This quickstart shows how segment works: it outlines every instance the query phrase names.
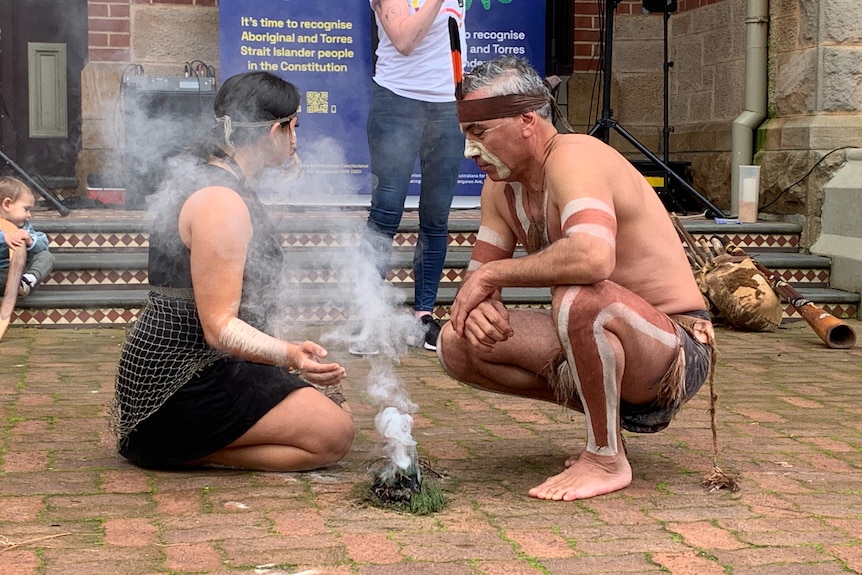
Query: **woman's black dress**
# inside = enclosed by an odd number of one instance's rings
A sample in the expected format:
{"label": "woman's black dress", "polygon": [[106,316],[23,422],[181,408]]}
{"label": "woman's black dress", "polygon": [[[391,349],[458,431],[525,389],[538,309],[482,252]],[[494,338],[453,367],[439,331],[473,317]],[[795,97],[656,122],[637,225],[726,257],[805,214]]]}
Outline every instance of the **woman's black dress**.
{"label": "woman's black dress", "polygon": [[243,290],[238,314],[240,319],[267,333],[267,322],[278,315],[277,297],[283,259],[280,240],[259,199],[230,173],[216,166],[200,165],[178,178],[158,199],[149,247],[149,281],[151,289],[144,309],[125,340],[118,368],[113,414],[120,455],[141,467],[171,467],[193,461],[226,447],[246,432],[264,415],[293,391],[308,384],[282,368],[240,360],[210,347],[205,341],[192,293],[189,251],[180,238],[178,226],[179,211],[193,191],[209,186],[223,186],[235,190],[244,200],[250,213],[253,230],[243,276]]}

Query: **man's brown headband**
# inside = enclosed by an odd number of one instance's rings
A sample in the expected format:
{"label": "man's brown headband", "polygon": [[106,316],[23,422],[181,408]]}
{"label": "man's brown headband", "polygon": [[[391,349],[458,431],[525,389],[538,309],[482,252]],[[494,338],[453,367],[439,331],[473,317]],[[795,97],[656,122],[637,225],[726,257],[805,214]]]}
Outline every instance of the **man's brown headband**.
{"label": "man's brown headband", "polygon": [[535,95],[513,94],[470,100],[457,100],[457,107],[458,118],[460,123],[472,123],[494,119],[518,116],[541,108],[551,103],[547,96]]}

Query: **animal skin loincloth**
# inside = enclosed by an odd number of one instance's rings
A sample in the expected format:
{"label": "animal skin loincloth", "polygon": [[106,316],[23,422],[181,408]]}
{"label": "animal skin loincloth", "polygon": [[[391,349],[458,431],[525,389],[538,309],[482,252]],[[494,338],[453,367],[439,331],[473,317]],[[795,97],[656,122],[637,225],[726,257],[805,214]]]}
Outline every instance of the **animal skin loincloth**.
{"label": "animal skin loincloth", "polygon": [[[667,371],[659,381],[657,397],[652,403],[644,405],[635,405],[620,400],[620,420],[622,428],[634,433],[655,433],[667,427],[676,414],[688,400],[696,394],[711,374],[717,352],[714,338],[707,343],[699,342],[694,335],[693,328],[696,323],[705,320],[707,312],[690,312],[670,316],[676,325],[680,343],[678,355]],[[562,401],[568,396],[574,395],[576,400],[583,405],[583,401],[578,397],[565,353],[560,353],[548,378],[550,384],[558,395]]]}

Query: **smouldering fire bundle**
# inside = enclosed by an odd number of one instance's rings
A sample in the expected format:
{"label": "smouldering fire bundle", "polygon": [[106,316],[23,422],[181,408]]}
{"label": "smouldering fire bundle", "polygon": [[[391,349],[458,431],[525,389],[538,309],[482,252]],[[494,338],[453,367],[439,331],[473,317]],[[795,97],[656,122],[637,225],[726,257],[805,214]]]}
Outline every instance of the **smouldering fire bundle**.
{"label": "smouldering fire bundle", "polygon": [[[419,321],[404,307],[403,296],[395,292],[390,284],[384,281],[368,258],[358,258],[357,262],[361,265],[353,285],[356,292],[355,300],[365,302],[359,338],[363,343],[363,351],[373,349],[377,353],[362,353],[370,367],[366,380],[368,396],[380,409],[374,419],[375,428],[385,440],[386,463],[374,474],[372,484],[361,497],[379,507],[417,514],[429,514],[440,510],[444,502],[442,490],[420,472],[415,439],[412,435],[413,415],[419,408],[410,398],[408,391],[394,368],[400,363],[400,354],[406,351],[406,342],[424,338],[425,332]],[[355,337],[351,337],[351,343],[355,343]]]}
{"label": "smouldering fire bundle", "polygon": [[402,511],[417,515],[426,515],[440,511],[445,503],[445,497],[437,482],[422,473],[422,466],[415,458],[407,469],[401,469],[389,462],[374,474],[370,487],[367,498],[373,505],[383,508]]}

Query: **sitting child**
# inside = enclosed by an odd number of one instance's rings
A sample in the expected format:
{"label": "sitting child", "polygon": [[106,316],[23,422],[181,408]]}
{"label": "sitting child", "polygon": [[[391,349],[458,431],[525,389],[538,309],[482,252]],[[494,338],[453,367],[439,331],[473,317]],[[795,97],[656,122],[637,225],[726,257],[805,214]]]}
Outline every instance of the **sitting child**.
{"label": "sitting child", "polygon": [[18,297],[27,297],[53,269],[54,256],[49,250],[49,242],[45,233],[34,230],[30,221],[32,209],[35,203],[35,195],[28,186],[16,177],[0,177],[0,216],[20,228],[16,234],[5,234],[0,230],[0,295],[6,284],[10,262],[9,247],[17,248],[27,247],[27,260],[18,291]]}

